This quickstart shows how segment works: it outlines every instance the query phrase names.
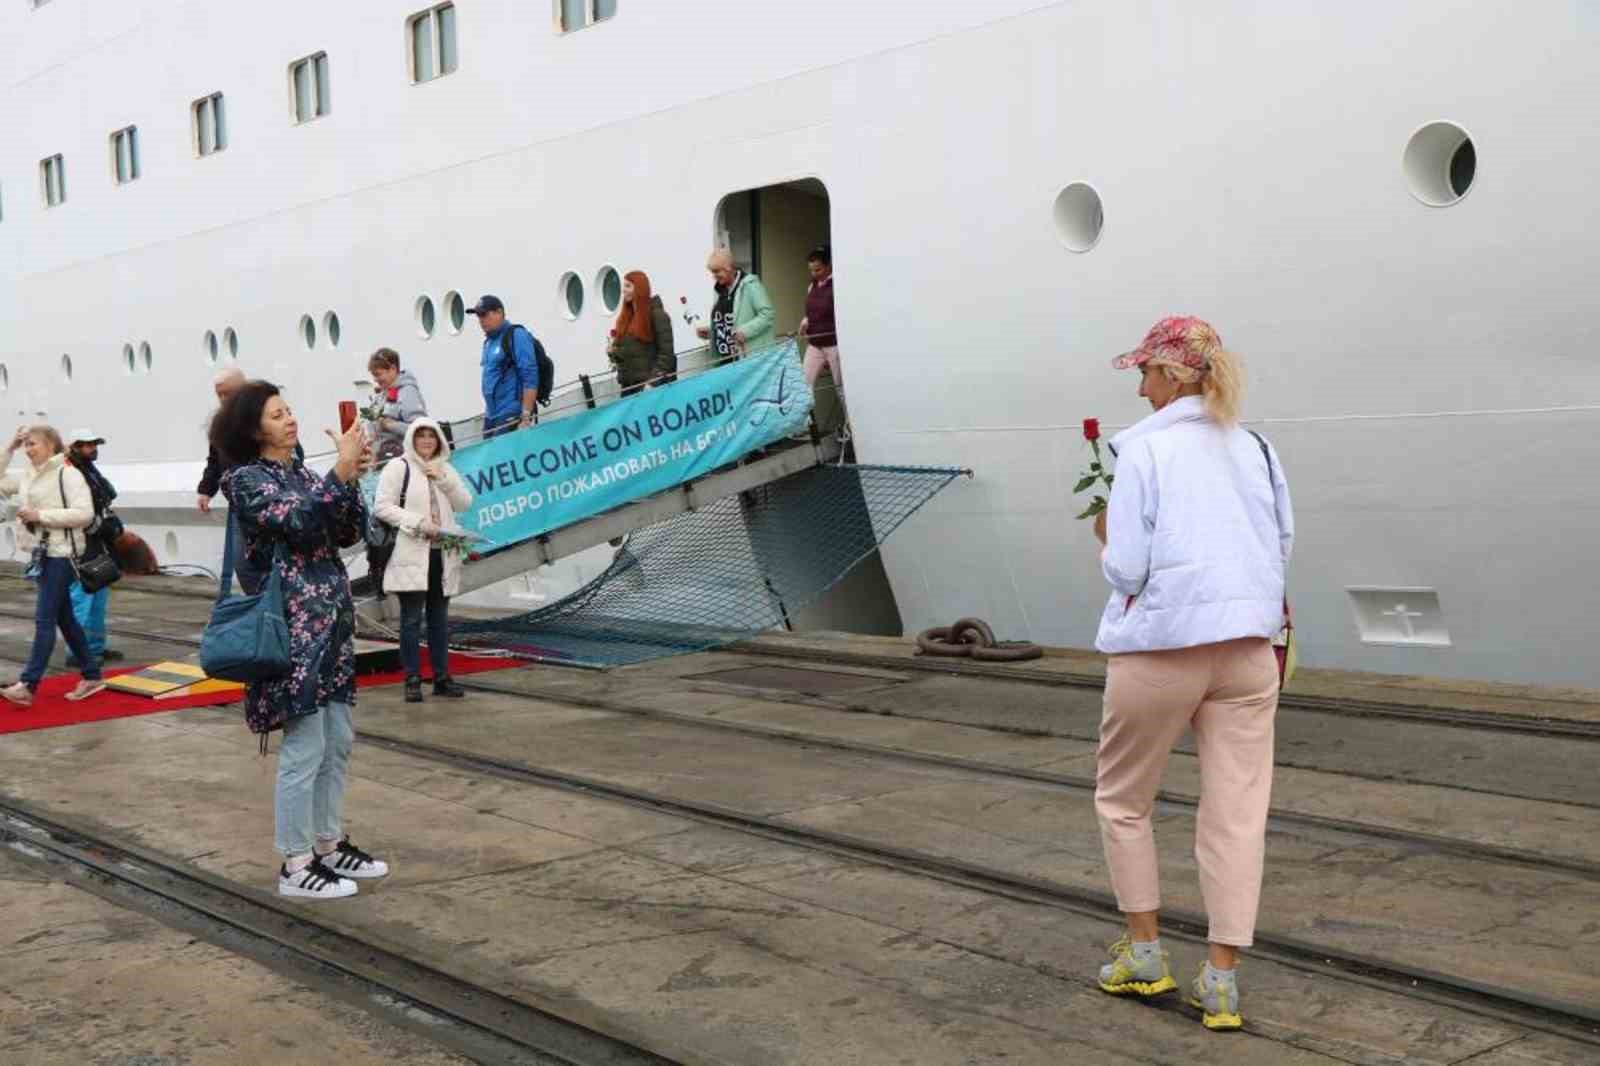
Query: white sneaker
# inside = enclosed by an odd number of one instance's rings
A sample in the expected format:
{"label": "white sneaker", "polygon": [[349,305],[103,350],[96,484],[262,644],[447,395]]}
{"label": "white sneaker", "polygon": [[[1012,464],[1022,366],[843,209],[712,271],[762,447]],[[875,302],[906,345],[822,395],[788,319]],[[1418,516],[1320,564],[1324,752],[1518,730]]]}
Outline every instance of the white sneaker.
{"label": "white sneaker", "polygon": [[319,856],[317,860],[338,876],[351,879],[372,879],[384,877],[389,873],[388,865],[353,845],[347,835],[339,843],[334,852]]}
{"label": "white sneaker", "polygon": [[74,689],[66,694],[65,698],[69,701],[75,702],[84,700],[105,690],[107,686],[103,680],[99,679],[92,680],[83,679],[76,685]]}
{"label": "white sneaker", "polygon": [[355,881],[342,877],[328,869],[320,860],[314,858],[312,862],[298,872],[290,873],[285,866],[280,867],[278,890],[280,896],[311,899],[336,899],[357,895],[358,887]]}

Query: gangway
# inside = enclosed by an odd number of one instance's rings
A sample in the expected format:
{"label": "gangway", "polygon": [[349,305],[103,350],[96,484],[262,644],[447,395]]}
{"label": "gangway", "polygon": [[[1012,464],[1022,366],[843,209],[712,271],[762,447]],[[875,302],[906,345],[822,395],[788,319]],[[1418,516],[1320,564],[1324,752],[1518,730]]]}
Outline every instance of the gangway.
{"label": "gangway", "polygon": [[[851,448],[817,398],[833,399],[831,383],[806,386],[793,343],[786,341],[740,360],[737,369],[693,352],[670,381],[637,396],[623,397],[612,375],[584,376],[558,390],[536,425],[484,441],[481,418],[448,423],[460,470],[480,492],[473,511],[489,549],[471,555],[462,570],[460,593],[477,591],[607,543],[618,549],[603,574],[559,600],[513,617],[453,622],[452,643],[473,643],[549,660],[609,666],[728,643],[789,622],[866,558],[907,518],[965,469],[850,465]],[[626,472],[610,478],[628,447],[594,458],[596,439],[620,440],[622,427],[669,422],[681,410],[686,424],[671,434],[637,445],[661,459],[636,480]],[[589,445],[587,486],[573,495],[567,472],[531,465],[581,441]],[[365,600],[361,613],[375,621],[393,609],[389,597]],[[690,410],[716,402],[724,412],[689,429]],[[607,413],[604,408],[632,400],[632,406]],[[570,432],[550,430],[574,419]],[[534,503],[516,507],[524,491]]]}
{"label": "gangway", "polygon": [[[740,359],[738,367],[682,367],[675,380],[626,400],[611,379],[584,378],[562,390],[538,424],[459,452],[458,467],[482,493],[473,506],[489,548],[462,567],[462,593],[484,588],[602,544],[617,547],[605,572],[562,598],[517,615],[452,621],[451,641],[559,663],[613,666],[723,645],[775,627],[787,627],[878,548],[906,519],[965,470],[948,467],[858,466],[817,399],[833,399],[830,384],[806,387],[793,343]],[[594,485],[595,472],[618,471],[624,447],[594,459],[596,440],[618,440],[623,428],[669,423],[682,412],[680,432],[638,445],[660,460]],[[543,466],[557,449],[578,451],[576,442],[588,442],[587,488],[570,494],[574,481]],[[482,439],[482,423],[451,423],[451,435],[459,443]],[[552,432],[549,425],[584,416],[566,432]],[[691,409],[711,414],[690,430]],[[606,414],[609,404],[633,403]]]}

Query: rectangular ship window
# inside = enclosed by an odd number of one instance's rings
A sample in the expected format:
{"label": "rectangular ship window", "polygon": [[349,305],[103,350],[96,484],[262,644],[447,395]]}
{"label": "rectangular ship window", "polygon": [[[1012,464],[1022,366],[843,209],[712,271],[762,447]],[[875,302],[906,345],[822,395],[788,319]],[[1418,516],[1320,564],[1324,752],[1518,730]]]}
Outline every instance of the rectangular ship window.
{"label": "rectangular ship window", "polygon": [[407,22],[410,45],[411,78],[413,83],[423,83],[457,70],[457,36],[454,4],[450,2],[412,16]]}
{"label": "rectangular ship window", "polygon": [[191,106],[194,142],[196,154],[203,157],[225,149],[227,145],[227,138],[223,94],[219,92],[195,101]]}
{"label": "rectangular ship window", "polygon": [[131,126],[112,133],[110,142],[112,168],[115,182],[120,185],[128,183],[140,178],[140,167],[137,128]]}
{"label": "rectangular ship window", "polygon": [[58,154],[40,161],[41,189],[43,198],[47,207],[53,207],[63,203],[66,197],[64,178],[64,161],[62,155]]}
{"label": "rectangular ship window", "polygon": [[555,18],[558,32],[569,33],[608,19],[616,14],[617,0],[555,0]]}
{"label": "rectangular ship window", "polygon": [[331,111],[328,60],[325,51],[292,63],[289,69],[292,111],[294,123],[299,124],[327,114]]}

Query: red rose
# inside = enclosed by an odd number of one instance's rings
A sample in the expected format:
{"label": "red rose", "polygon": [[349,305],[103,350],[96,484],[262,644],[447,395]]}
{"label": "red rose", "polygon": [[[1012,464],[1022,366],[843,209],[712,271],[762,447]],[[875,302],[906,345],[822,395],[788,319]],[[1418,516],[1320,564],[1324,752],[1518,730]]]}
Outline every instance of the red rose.
{"label": "red rose", "polygon": [[1083,419],[1083,435],[1086,440],[1092,442],[1100,439],[1100,429],[1098,419],[1093,418]]}
{"label": "red rose", "polygon": [[398,396],[399,392],[398,387],[390,387],[386,393],[386,398],[387,402],[398,402]]}

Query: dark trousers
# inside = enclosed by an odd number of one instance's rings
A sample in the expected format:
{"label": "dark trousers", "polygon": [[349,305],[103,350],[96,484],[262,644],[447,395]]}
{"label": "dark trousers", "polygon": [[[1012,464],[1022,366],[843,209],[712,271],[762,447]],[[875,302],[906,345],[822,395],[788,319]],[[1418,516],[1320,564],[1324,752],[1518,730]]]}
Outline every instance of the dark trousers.
{"label": "dark trousers", "polygon": [[443,559],[440,549],[432,549],[429,554],[427,591],[397,591],[401,607],[400,648],[403,667],[408,678],[420,676],[420,635],[422,616],[426,608],[429,651],[435,679],[448,676],[448,599],[442,592]]}
{"label": "dark trousers", "polygon": [[89,680],[99,680],[101,676],[98,660],[91,653],[86,636],[74,614],[70,593],[77,576],[69,559],[45,558],[39,582],[35,617],[36,629],[29,659],[19,679],[32,690],[36,690],[45,673],[55,646],[56,630],[60,629],[70,650],[82,666],[82,676]]}

